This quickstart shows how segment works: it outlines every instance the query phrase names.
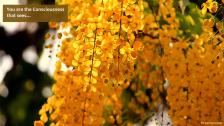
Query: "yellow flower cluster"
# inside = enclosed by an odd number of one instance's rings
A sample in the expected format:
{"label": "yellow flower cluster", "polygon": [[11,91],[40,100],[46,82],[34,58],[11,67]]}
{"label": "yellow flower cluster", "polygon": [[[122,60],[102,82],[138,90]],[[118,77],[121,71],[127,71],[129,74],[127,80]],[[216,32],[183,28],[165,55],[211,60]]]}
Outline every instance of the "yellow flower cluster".
{"label": "yellow flower cluster", "polygon": [[[202,27],[203,31],[200,35],[193,34],[191,38],[183,39],[178,36],[178,31],[180,31],[179,21],[176,15],[176,11],[173,5],[173,0],[158,0],[158,8],[156,8],[156,12],[152,10],[143,14],[144,9],[142,0],[94,0],[59,0],[57,4],[69,4],[69,22],[60,23],[49,23],[51,28],[58,28],[69,29],[69,31],[56,34],[59,39],[63,37],[59,53],[56,55],[59,59],[56,65],[56,70],[54,76],[56,82],[52,88],[54,95],[50,97],[39,112],[40,116],[40,120],[34,123],[35,126],[42,126],[45,124],[50,124],[50,126],[98,126],[103,124],[114,125],[132,125],[132,121],[123,119],[124,114],[123,110],[127,107],[142,119],[145,119],[147,112],[156,109],[160,103],[169,105],[169,114],[175,126],[180,126],[189,125],[196,126],[201,124],[201,122],[224,122],[224,85],[222,79],[224,75],[224,61],[222,56],[224,43],[223,22],[221,21],[216,22],[213,18],[209,19],[205,19]],[[208,9],[211,13],[215,13],[218,8],[218,3],[212,0],[207,0],[202,6],[202,14],[206,13]],[[125,106],[121,99],[122,91],[130,90],[134,95]],[[61,70],[62,65],[74,69],[65,71]],[[103,114],[105,109],[109,109],[105,117]],[[165,81],[168,85],[168,89],[164,88]],[[186,17],[193,22],[192,17]],[[47,35],[44,37],[48,38],[51,36]]]}
{"label": "yellow flower cluster", "polygon": [[117,0],[110,1],[105,0],[103,1],[96,1],[95,6],[98,7],[96,11],[98,15],[92,18],[89,18],[79,25],[73,34],[77,34],[72,41],[74,49],[74,58],[72,62],[73,66],[83,75],[85,85],[84,89],[85,91],[90,83],[95,85],[98,81],[98,78],[105,78],[106,82],[113,85],[121,85],[126,78],[127,74],[133,65],[136,57],[136,51],[132,46],[137,40],[135,37],[135,33],[136,33],[143,28],[143,24],[141,20],[143,17],[141,4],[141,1],[115,1]]}
{"label": "yellow flower cluster", "polygon": [[215,13],[217,11],[218,7],[218,3],[215,1],[211,0],[207,0],[206,2],[202,4],[202,14],[205,15],[207,11],[208,10],[210,11],[208,12]]}
{"label": "yellow flower cluster", "polygon": [[[179,22],[175,16],[176,14],[171,1],[165,1],[160,0],[159,2],[158,15],[147,15],[144,30],[145,36],[143,41],[144,45],[144,51],[138,58],[139,61],[141,57],[141,63],[138,63],[139,67],[146,61],[157,66],[162,70],[163,74],[159,73],[156,77],[162,79],[153,79],[161,81],[165,79],[168,81],[169,85],[166,99],[169,106],[169,114],[172,120],[173,126],[180,126],[189,125],[194,126],[201,125],[201,122],[224,122],[224,109],[222,109],[224,106],[224,96],[223,92],[224,88],[222,79],[224,75],[223,64],[224,66],[224,61],[222,56],[224,39],[223,26],[223,22],[219,21],[215,23],[214,19],[204,19],[203,33],[199,35],[193,35],[194,37],[190,40],[182,40],[178,37],[177,33],[179,29]],[[215,2],[208,1],[202,5],[207,7],[213,13],[217,10]],[[169,23],[160,25],[161,30],[157,21],[162,18]],[[152,85],[153,95],[159,94]],[[141,75],[139,71],[135,71],[137,75]],[[162,82],[157,82],[157,88]],[[214,27],[216,27],[217,31],[213,31]],[[148,65],[145,65],[145,71],[147,69]],[[153,103],[159,103],[155,99]],[[140,79],[138,80],[144,81],[144,79]],[[152,77],[148,76],[147,79]]]}
{"label": "yellow flower cluster", "polygon": [[[59,59],[56,65],[56,70],[54,75],[55,83],[52,88],[54,95],[49,98],[46,104],[44,104],[39,112],[40,116],[40,121],[35,122],[36,126],[50,123],[50,126],[97,126],[103,124],[105,121],[102,116],[104,105],[111,105],[115,108],[114,112],[117,122],[122,122],[120,111],[122,106],[119,100],[119,97],[123,87],[129,84],[130,77],[133,72],[134,64],[141,40],[135,36],[138,32],[138,31],[143,29],[143,8],[141,0],[96,0],[95,2],[82,0],[60,0],[59,4],[69,3],[69,22],[58,24],[50,23],[51,28],[63,27],[61,28],[70,30],[68,32],[58,33],[59,38],[63,38],[59,53],[56,55]],[[68,68],[72,67],[73,70],[62,71],[61,68],[63,64]]]}
{"label": "yellow flower cluster", "polygon": [[223,66],[223,60],[220,56],[216,56],[221,48],[223,48],[223,44],[217,44],[221,37],[223,42],[223,38],[219,35],[223,35],[223,33],[216,35],[212,41],[208,40],[209,32],[204,32],[204,33],[196,37],[193,45],[185,41],[181,41],[173,44],[172,49],[166,51],[168,56],[164,56],[163,61],[162,59],[164,69],[166,72],[166,76],[169,80],[170,86],[168,89],[168,95],[167,99],[169,103],[170,107],[170,115],[172,118],[174,124],[178,126],[187,125],[198,125],[202,122],[223,122],[224,120],[222,117],[224,117],[223,112],[223,101],[224,95],[222,90],[224,89],[222,79],[224,75]]}

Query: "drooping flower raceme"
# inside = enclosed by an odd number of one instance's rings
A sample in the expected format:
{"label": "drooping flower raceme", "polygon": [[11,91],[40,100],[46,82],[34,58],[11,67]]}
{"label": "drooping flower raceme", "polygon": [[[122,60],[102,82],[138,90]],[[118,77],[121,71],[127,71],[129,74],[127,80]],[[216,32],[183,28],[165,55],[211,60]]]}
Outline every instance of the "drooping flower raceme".
{"label": "drooping flower raceme", "polygon": [[[63,0],[58,3],[69,3],[69,22],[61,23],[59,27],[66,28],[70,28],[69,32],[60,33],[59,36],[63,36],[67,39],[62,39],[62,44],[60,48],[60,52],[57,55],[59,59],[56,65],[56,70],[54,76],[56,82],[52,88],[54,95],[49,98],[47,103],[43,105],[39,113],[41,116],[39,121],[35,122],[35,125],[43,125],[43,123],[51,123],[52,126],[79,126],[90,125],[95,126],[103,124],[102,112],[104,104],[114,104],[107,98],[112,94],[114,94],[114,98],[118,97],[121,90],[115,88],[121,88],[124,82],[128,82],[133,71],[137,50],[136,44],[141,42],[140,38],[135,37],[137,33],[143,29],[143,11],[142,0],[97,0],[93,3],[92,1],[74,0],[76,1]],[[72,67],[73,70],[62,71],[60,67],[64,64],[68,68]],[[51,117],[48,117],[48,112]]]}

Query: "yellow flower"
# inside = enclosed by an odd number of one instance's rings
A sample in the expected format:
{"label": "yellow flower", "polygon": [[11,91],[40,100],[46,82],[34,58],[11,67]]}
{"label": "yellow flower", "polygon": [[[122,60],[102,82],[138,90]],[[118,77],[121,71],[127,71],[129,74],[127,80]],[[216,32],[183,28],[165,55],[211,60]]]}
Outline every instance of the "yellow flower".
{"label": "yellow flower", "polygon": [[202,4],[202,15],[205,15],[207,11],[207,8],[211,13],[215,13],[217,11],[218,7],[218,3],[215,1],[211,0],[207,0],[206,2]]}
{"label": "yellow flower", "polygon": [[47,114],[45,113],[41,115],[40,120],[46,123],[48,120]]}
{"label": "yellow flower", "polygon": [[35,121],[34,124],[34,126],[44,126],[44,123],[41,121]]}
{"label": "yellow flower", "polygon": [[101,65],[101,61],[97,60],[95,61],[93,61],[93,67],[97,67],[96,68],[100,66]]}

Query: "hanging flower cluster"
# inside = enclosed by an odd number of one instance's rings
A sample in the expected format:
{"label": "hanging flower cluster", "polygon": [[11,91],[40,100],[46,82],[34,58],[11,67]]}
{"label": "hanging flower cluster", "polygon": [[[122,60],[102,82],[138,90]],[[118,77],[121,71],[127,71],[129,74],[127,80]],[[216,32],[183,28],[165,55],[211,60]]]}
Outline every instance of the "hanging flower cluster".
{"label": "hanging flower cluster", "polygon": [[202,4],[202,13],[203,15],[206,14],[207,10],[209,10],[209,12],[214,13],[217,11],[218,7],[218,3],[215,1],[211,0],[207,0],[206,2]]}
{"label": "hanging flower cluster", "polygon": [[135,33],[136,33],[143,28],[143,24],[141,20],[143,17],[141,4],[141,1],[105,1],[96,1],[95,6],[99,8],[96,12],[96,14],[93,18],[89,18],[79,25],[74,32],[75,36],[71,41],[73,43],[74,51],[74,58],[72,62],[73,67],[81,74],[84,80],[84,89],[85,91],[89,85],[91,89],[95,87],[94,86],[99,80],[104,78],[103,82],[108,82],[105,84],[120,85],[123,83],[125,79],[128,79],[128,74],[132,68],[136,57],[136,50],[131,46],[135,43],[140,41],[135,37]]}
{"label": "hanging flower cluster", "polygon": [[[111,105],[117,107],[119,111],[122,106],[118,107],[119,102],[118,98],[121,92],[121,88],[129,83],[130,77],[133,72],[134,64],[138,49],[135,45],[142,42],[136,35],[139,31],[143,29],[143,8],[141,0],[96,0],[96,2],[79,0],[75,1],[63,0],[59,4],[69,3],[69,22],[59,24],[55,24],[64,29],[69,29],[69,32],[58,33],[58,38],[64,37],[61,44],[60,51],[57,55],[59,59],[56,65],[56,70],[54,76],[56,82],[52,88],[54,95],[48,99],[47,103],[43,105],[39,113],[41,115],[40,120],[35,122],[35,126],[49,124],[52,126],[81,126],[90,125],[95,126],[103,124],[105,121],[102,117],[104,105]],[[62,70],[61,66],[65,66],[68,68],[73,68],[65,71]],[[121,120],[121,115],[116,117],[116,119]],[[51,27],[55,27],[55,25],[51,25]],[[114,114],[119,113],[115,111]]]}
{"label": "hanging flower cluster", "polygon": [[[165,77],[169,84],[167,95],[166,99],[169,105],[169,114],[172,120],[172,123],[176,126],[191,125],[195,126],[207,122],[223,122],[224,113],[223,109],[223,101],[224,95],[220,92],[223,92],[223,88],[222,79],[224,71],[223,70],[223,59],[222,57],[224,37],[222,24],[224,23],[221,21],[217,21],[213,18],[204,20],[204,25],[202,26],[203,32],[199,35],[193,35],[193,39],[192,37],[191,40],[182,40],[178,37],[177,33],[179,29],[179,22],[176,18],[174,9],[171,1],[164,2],[160,1],[158,6],[160,6],[158,11],[166,22],[167,23],[160,25],[161,29],[158,34],[151,34],[150,30],[154,30],[153,28],[149,28],[147,32],[149,37],[149,42],[154,43],[159,43],[160,47],[156,49],[162,49],[161,54],[157,56],[155,61],[160,60],[155,64],[161,67],[164,73],[163,77]],[[214,32],[214,26],[218,30]],[[152,39],[157,37],[158,35],[158,40]],[[213,10],[213,14],[217,9]],[[156,15],[155,18],[160,19]]]}
{"label": "hanging flower cluster", "polygon": [[[208,122],[214,122],[223,123],[223,102],[224,95],[221,93],[223,90],[222,78],[223,74],[223,57],[222,59],[224,37],[223,30],[224,26],[222,20],[217,22],[214,18],[204,19],[202,27],[202,34],[192,34],[192,38],[185,40],[178,36],[178,32],[180,31],[180,26],[179,21],[176,16],[176,12],[172,1],[161,1],[158,2],[157,14],[153,11],[145,17],[145,27],[143,33],[144,38],[143,41],[144,49],[138,54],[140,54],[137,59],[135,72],[132,83],[130,85],[126,90],[134,92],[135,96],[132,97],[128,104],[130,113],[123,113],[127,115],[137,115],[144,123],[146,115],[143,114],[151,110],[155,110],[160,103],[169,105],[169,116],[171,117],[173,125],[177,126],[190,125],[196,126]],[[167,93],[166,90],[166,84],[168,84]],[[215,27],[218,31],[213,31]],[[143,108],[147,105],[151,107]],[[145,92],[150,90],[151,93]]]}
{"label": "hanging flower cluster", "polygon": [[[68,31],[58,32],[56,37],[61,40],[60,52],[56,55],[59,59],[56,65],[56,70],[54,76],[56,82],[52,88],[54,95],[50,97],[39,112],[40,116],[40,120],[35,122],[35,126],[41,126],[45,125],[56,126],[95,126],[104,125],[108,126],[117,125],[124,125],[131,126],[137,122],[145,123],[148,118],[148,113],[152,111],[157,111],[158,106],[162,104],[168,108],[173,125],[177,126],[190,125],[197,126],[204,122],[224,122],[224,85],[222,79],[224,75],[223,44],[224,43],[223,22],[208,14],[209,19],[196,18],[190,15],[203,15],[208,11],[214,14],[218,9],[220,4],[212,0],[208,0],[202,4],[202,10],[197,9],[189,11],[186,15],[180,15],[175,7],[176,3],[172,0],[163,0],[142,2],[141,0],[58,0],[57,4],[69,4],[69,21],[62,23],[50,23],[49,26],[56,29],[68,29]],[[192,32],[182,24],[180,24],[186,20],[192,28],[198,24],[201,32]],[[62,70],[62,66],[68,68],[67,70]],[[191,33],[190,37],[184,33]],[[51,38],[47,34],[45,38]],[[185,14],[184,8],[181,12]]]}

